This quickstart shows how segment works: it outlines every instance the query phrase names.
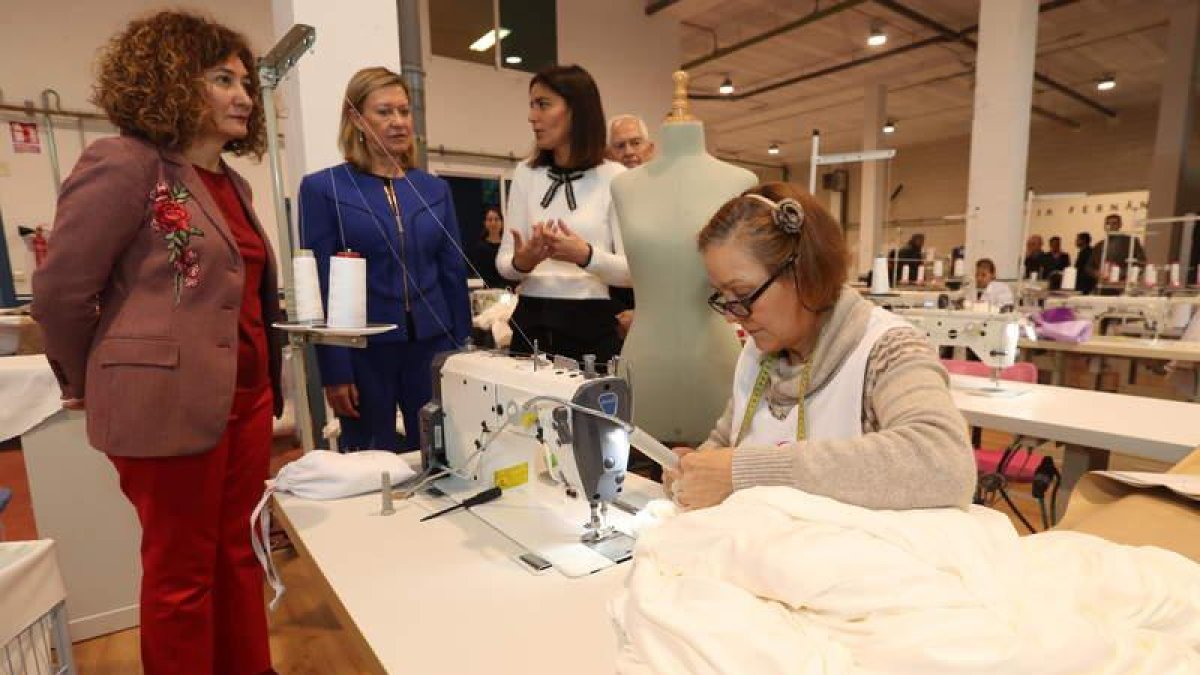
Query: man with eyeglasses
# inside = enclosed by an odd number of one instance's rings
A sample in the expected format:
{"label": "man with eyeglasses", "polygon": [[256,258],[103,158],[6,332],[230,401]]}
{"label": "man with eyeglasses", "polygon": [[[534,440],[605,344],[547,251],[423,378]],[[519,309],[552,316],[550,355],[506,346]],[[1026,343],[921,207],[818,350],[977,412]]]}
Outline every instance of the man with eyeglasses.
{"label": "man with eyeglasses", "polygon": [[608,146],[609,158],[622,164],[630,170],[652,160],[656,152],[656,145],[649,137],[648,129],[641,118],[627,113],[612,118],[609,123]]}

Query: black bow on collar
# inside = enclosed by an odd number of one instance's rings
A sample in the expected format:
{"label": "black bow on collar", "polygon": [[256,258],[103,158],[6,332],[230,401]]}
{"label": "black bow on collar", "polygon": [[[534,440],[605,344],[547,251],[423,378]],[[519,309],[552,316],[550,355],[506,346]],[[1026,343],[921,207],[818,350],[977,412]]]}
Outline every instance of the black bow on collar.
{"label": "black bow on collar", "polygon": [[551,183],[540,203],[543,208],[548,207],[554,198],[559,188],[564,185],[566,198],[569,210],[574,211],[577,206],[572,182],[580,179],[585,175],[583,171],[566,170],[553,166],[547,170]]}

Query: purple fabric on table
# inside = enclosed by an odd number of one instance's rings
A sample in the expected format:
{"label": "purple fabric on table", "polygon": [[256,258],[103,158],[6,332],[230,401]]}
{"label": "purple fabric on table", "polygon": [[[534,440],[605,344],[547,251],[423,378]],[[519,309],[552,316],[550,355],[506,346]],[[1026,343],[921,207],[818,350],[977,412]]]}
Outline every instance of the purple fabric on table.
{"label": "purple fabric on table", "polygon": [[1034,315],[1034,320],[1043,322],[1056,323],[1076,320],[1076,315],[1073,309],[1069,307],[1054,307],[1042,311]]}
{"label": "purple fabric on table", "polygon": [[1063,342],[1077,343],[1087,341],[1092,335],[1093,325],[1090,320],[1078,320],[1073,309],[1066,307],[1057,307],[1044,310],[1031,316],[1038,339],[1045,339]]}

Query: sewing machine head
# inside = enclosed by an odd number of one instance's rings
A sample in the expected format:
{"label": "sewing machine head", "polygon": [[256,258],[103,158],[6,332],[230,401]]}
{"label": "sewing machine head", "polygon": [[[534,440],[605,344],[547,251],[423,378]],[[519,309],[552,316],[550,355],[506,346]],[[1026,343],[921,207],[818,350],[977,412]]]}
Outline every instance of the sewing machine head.
{"label": "sewing machine head", "polygon": [[925,333],[933,346],[962,346],[967,348],[996,373],[1014,364],[1017,356],[1019,340],[1028,327],[1019,314],[1009,313],[924,309],[904,309],[896,312]]}
{"label": "sewing machine head", "polygon": [[550,362],[541,357],[516,357],[480,350],[447,353],[436,360],[433,369],[434,397],[422,412],[422,460],[426,467],[436,464],[481,488],[496,486],[508,489],[559,484],[561,493],[587,501],[590,516],[584,538],[593,540],[607,536],[606,509],[622,491],[628,459],[632,403],[629,385],[623,378],[597,375],[565,361]]}
{"label": "sewing machine head", "polygon": [[885,295],[867,295],[866,297],[877,305],[893,311],[901,309],[911,308],[944,309],[961,305],[965,296],[963,290],[898,290]]}
{"label": "sewing machine head", "polygon": [[1046,307],[1062,306],[1071,308],[1080,316],[1092,320],[1111,319],[1140,320],[1156,335],[1166,326],[1170,318],[1174,299],[1160,296],[1073,296],[1064,298],[1047,298]]}

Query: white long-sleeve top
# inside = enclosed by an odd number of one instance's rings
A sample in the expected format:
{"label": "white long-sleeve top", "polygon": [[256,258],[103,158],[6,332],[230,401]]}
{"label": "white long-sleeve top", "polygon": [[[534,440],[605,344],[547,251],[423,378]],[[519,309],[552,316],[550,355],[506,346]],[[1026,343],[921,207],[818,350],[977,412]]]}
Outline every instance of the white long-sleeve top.
{"label": "white long-sleeve top", "polygon": [[585,268],[573,263],[546,259],[528,273],[522,273],[513,266],[514,244],[511,233],[505,233],[496,258],[496,268],[503,277],[519,282],[518,293],[529,296],[560,299],[605,299],[609,297],[608,286],[629,287],[631,281],[610,188],[612,179],[626,169],[618,163],[608,161],[582,172],[582,177],[571,182],[577,207],[573,210],[569,208],[565,184],[560,186],[548,205],[543,207],[541,203],[552,183],[547,167],[531,168],[524,160],[517,165],[509,191],[506,229],[517,231],[527,242],[535,223],[560,220],[592,246],[592,259]]}
{"label": "white long-sleeve top", "polygon": [[979,301],[986,302],[998,308],[1007,305],[1015,304],[1013,294],[1007,283],[996,280],[993,280],[980,295]]}

